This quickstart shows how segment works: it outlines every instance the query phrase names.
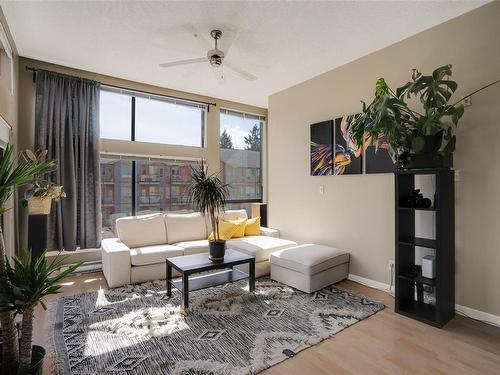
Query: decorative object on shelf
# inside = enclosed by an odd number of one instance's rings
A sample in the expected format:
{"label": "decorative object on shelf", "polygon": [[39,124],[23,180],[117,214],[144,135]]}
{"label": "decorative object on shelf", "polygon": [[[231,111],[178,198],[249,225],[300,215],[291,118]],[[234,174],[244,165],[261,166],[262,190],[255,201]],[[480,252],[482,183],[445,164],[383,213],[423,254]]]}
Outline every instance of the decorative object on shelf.
{"label": "decorative object on shelf", "polygon": [[[448,102],[459,85],[450,79],[452,72],[452,65],[448,64],[438,68],[430,75],[426,76],[414,68],[411,81],[393,91],[387,84],[383,78],[378,78],[375,89],[375,98],[368,106],[363,101],[363,113],[355,120],[351,126],[354,138],[359,145],[363,144],[366,138],[370,138],[370,142],[377,147],[379,138],[383,136],[387,142],[387,149],[393,161],[398,163],[398,167],[403,168],[436,167],[451,166],[451,155],[455,149],[456,138],[454,134],[454,130],[464,112],[464,107],[461,103],[466,97],[452,104]],[[421,105],[417,110],[411,109],[406,100],[419,97]]]}
{"label": "decorative object on shelf", "polygon": [[[36,175],[53,170],[56,162],[37,159],[34,161],[29,157],[26,151],[20,153],[17,158],[14,155],[14,149],[12,145],[8,145],[0,156],[0,180],[2,183],[2,189],[0,189],[0,215],[9,209],[7,202],[16,188],[30,183]],[[6,308],[0,308],[0,324],[2,328],[2,364],[0,367],[3,373],[17,373],[18,367],[22,370],[26,370],[30,368],[31,362],[27,360],[28,356],[31,360],[31,346],[27,346],[26,341],[22,344],[21,351],[21,356],[23,361],[20,365],[20,353],[18,335],[15,326],[15,312]],[[0,300],[2,304],[9,301],[10,284],[8,278],[5,243],[4,240],[2,227],[0,225]],[[23,320],[23,330],[25,329]]]}
{"label": "decorative object on shelf", "polygon": [[432,203],[431,199],[425,198],[424,198],[422,193],[420,193],[420,189],[416,189],[414,190],[413,190],[410,197],[406,197],[401,200],[400,204],[402,207],[415,208],[427,208],[431,207]]}
{"label": "decorative object on shelf", "polygon": [[219,261],[224,258],[226,241],[220,239],[219,224],[219,220],[221,215],[224,211],[226,199],[228,192],[228,184],[224,184],[220,179],[218,174],[209,174],[206,166],[202,162],[192,168],[192,182],[190,188],[190,193],[194,204],[198,210],[208,216],[213,230],[213,239],[209,241],[209,258],[213,261]]}
{"label": "decorative object on shelf", "polygon": [[362,145],[358,146],[351,131],[351,125],[355,119],[362,114],[359,113],[341,117],[334,120],[335,147],[334,164],[334,175],[361,174],[362,172],[362,161],[363,147]]}
{"label": "decorative object on shelf", "polygon": [[435,256],[433,255],[427,255],[422,258],[422,276],[430,279],[434,279],[436,277],[436,273]]}
{"label": "decorative object on shelf", "polygon": [[333,166],[334,162],[333,155],[333,120],[330,120],[310,125],[310,176],[331,175],[333,174]]}

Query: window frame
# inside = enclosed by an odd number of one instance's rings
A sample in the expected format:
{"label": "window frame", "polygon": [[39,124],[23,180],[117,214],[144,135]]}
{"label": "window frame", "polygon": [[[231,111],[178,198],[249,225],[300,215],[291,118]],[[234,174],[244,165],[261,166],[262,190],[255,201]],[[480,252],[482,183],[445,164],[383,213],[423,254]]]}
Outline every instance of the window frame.
{"label": "window frame", "polygon": [[[229,115],[239,116],[243,118],[249,118],[260,121],[262,124],[260,131],[261,142],[260,159],[259,168],[260,166],[260,198],[232,199],[226,199],[226,203],[230,204],[245,203],[263,203],[264,201],[264,157],[265,144],[264,133],[265,133],[264,129],[267,123],[264,115],[260,114],[237,110],[225,107],[220,107],[219,116],[219,121],[222,114]],[[220,143],[221,129],[219,129],[219,144]],[[219,145],[219,155],[221,149]],[[219,162],[219,170],[220,168],[220,160]]]}

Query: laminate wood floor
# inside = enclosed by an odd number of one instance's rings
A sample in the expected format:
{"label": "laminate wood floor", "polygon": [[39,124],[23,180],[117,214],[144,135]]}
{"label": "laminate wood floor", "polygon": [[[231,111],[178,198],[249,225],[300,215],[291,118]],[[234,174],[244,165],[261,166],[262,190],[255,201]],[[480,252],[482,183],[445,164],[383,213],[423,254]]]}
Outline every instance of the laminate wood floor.
{"label": "laminate wood floor", "polygon": [[[263,375],[365,374],[500,374],[500,329],[459,315],[442,329],[438,329],[394,313],[394,299],[387,293],[349,281],[342,281],[338,286],[363,294],[368,297],[384,302],[387,308],[328,339],[263,372]],[[62,292],[67,295],[108,288],[102,273],[90,273],[70,277],[64,280]],[[34,343],[46,346],[50,337],[50,326],[47,313],[38,305],[35,314],[35,324]],[[44,368],[45,374],[49,374],[52,367],[52,360],[47,358]],[[51,299],[59,297],[54,295]]]}

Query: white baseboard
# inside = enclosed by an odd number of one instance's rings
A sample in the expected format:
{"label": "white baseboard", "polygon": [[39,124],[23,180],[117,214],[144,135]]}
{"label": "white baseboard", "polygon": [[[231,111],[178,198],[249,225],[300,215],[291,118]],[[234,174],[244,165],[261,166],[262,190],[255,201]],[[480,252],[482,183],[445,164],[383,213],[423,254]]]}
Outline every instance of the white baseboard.
{"label": "white baseboard", "polygon": [[455,307],[456,313],[478,320],[483,321],[483,322],[497,326],[500,326],[500,316],[495,315],[468,307],[456,304]]}
{"label": "white baseboard", "polygon": [[357,275],[351,274],[349,274],[348,277],[349,280],[356,282],[363,285],[383,291],[388,292],[386,293],[392,292],[393,294],[394,290],[394,285],[390,290],[390,285],[370,279],[365,278]]}
{"label": "white baseboard", "polygon": [[[497,326],[500,326],[500,316],[495,315],[481,311],[468,307],[457,304],[455,306],[456,313],[490,324]],[[389,285],[384,283],[369,279],[353,274],[349,274],[348,279],[363,285],[383,291],[389,293]],[[394,293],[394,286],[391,290],[392,293]]]}

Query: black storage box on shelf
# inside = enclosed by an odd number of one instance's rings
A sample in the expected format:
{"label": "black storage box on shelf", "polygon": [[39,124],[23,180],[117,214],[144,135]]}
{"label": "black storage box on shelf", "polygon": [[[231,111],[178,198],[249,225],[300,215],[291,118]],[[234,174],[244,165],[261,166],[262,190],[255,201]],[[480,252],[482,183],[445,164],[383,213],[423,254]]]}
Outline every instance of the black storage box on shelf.
{"label": "black storage box on shelf", "polygon": [[401,170],[425,169],[440,168],[453,168],[453,154],[447,155],[443,155],[436,152],[432,152],[430,153],[423,153],[411,154],[403,155],[398,162],[398,169]]}

